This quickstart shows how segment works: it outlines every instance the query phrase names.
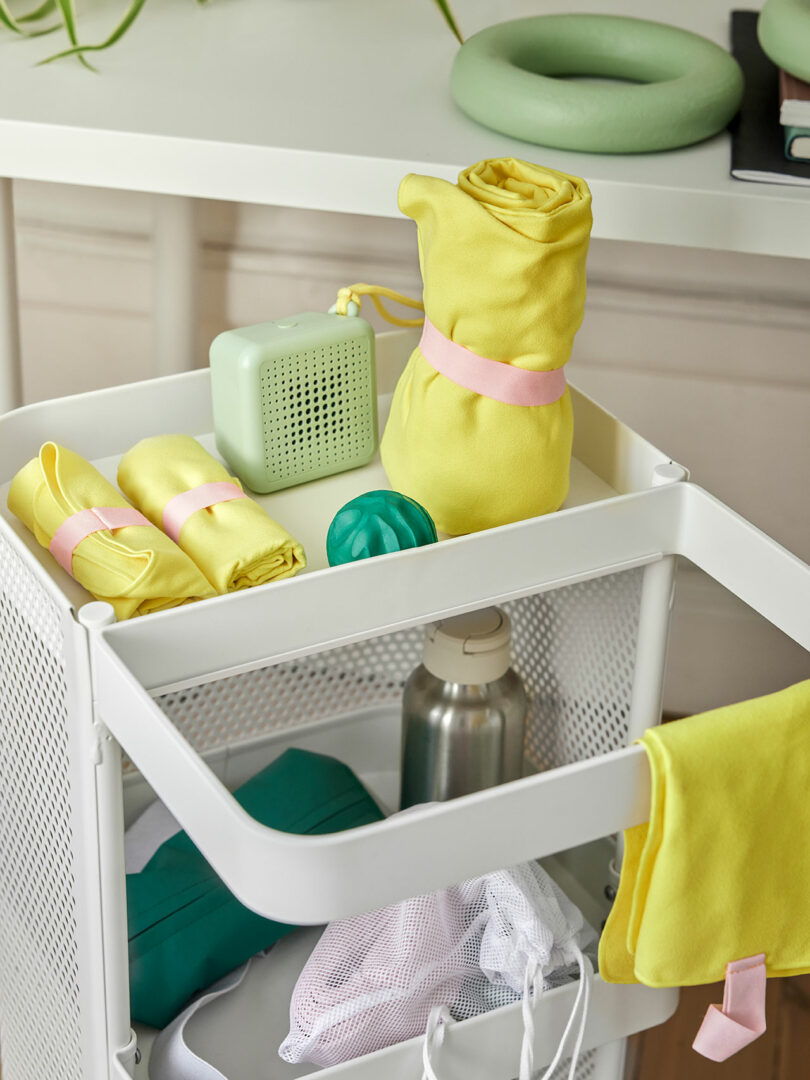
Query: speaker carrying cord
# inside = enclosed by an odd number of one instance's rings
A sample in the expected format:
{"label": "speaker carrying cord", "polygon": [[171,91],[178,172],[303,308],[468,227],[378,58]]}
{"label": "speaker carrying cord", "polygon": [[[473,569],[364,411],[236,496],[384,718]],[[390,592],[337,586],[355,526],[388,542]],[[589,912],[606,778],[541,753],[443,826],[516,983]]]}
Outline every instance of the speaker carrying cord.
{"label": "speaker carrying cord", "polygon": [[338,291],[336,303],[329,309],[329,313],[344,316],[355,316],[359,314],[363,296],[370,297],[378,313],[390,324],[401,327],[418,327],[423,325],[423,318],[403,319],[389,312],[382,303],[381,296],[413,309],[424,312],[424,306],[422,302],[403,295],[389,288],[362,283],[357,284],[342,288]]}

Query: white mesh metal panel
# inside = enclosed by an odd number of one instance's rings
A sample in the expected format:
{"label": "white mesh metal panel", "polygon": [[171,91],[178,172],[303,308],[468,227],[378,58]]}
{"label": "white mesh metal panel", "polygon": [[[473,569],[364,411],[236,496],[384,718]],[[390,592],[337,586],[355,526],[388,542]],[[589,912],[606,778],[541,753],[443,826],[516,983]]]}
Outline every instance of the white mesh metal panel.
{"label": "white mesh metal panel", "polygon": [[638,569],[595,579],[531,597],[524,598],[507,605],[513,621],[513,652],[515,666],[528,690],[531,704],[527,728],[527,758],[537,769],[544,769],[586,759],[618,748],[626,744],[637,642],[638,619],[643,571]]}
{"label": "white mesh metal panel", "polygon": [[[596,1075],[598,1050],[594,1049],[581,1054],[575,1073],[575,1080],[591,1080]],[[550,1080],[567,1080],[571,1059],[567,1058],[560,1062],[551,1075]]]}
{"label": "white mesh metal panel", "polygon": [[59,610],[10,546],[0,538],[0,857],[0,1021],[3,1080],[79,1080],[85,1075],[81,1061],[81,1028],[76,930],[76,892],[70,800],[65,676]]}
{"label": "white mesh metal panel", "polygon": [[315,656],[250,672],[163,696],[157,700],[190,743],[200,752],[249,740],[255,737],[320,719],[399,700],[404,680],[418,661],[423,635],[421,629],[412,629],[322,653]]}
{"label": "white mesh metal panel", "polygon": [[[632,570],[505,603],[513,621],[513,663],[526,684],[531,703],[527,732],[527,755],[534,767],[547,768],[603,753],[625,744],[635,657],[642,570]],[[244,742],[270,732],[380,704],[399,702],[405,679],[420,660],[423,631],[415,628],[166,695],[158,702],[198,752]]]}

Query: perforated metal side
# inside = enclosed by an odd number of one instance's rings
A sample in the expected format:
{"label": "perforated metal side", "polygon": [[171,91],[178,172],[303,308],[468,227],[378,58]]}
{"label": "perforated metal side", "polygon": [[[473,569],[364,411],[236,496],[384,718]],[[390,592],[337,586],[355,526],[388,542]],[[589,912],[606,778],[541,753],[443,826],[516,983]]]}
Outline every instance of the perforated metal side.
{"label": "perforated metal side", "polygon": [[79,1080],[86,1075],[82,1068],[75,882],[67,734],[66,689],[60,611],[9,545],[0,537],[0,868],[0,1050],[4,1080]]}
{"label": "perforated metal side", "polygon": [[[575,1072],[575,1080],[593,1080],[596,1074],[598,1049],[585,1052],[580,1057]],[[560,1062],[551,1075],[550,1080],[568,1080],[568,1072],[570,1068],[571,1059],[567,1058]],[[621,1080],[617,1076],[614,1080]]]}
{"label": "perforated metal side", "polygon": [[[505,603],[513,621],[513,663],[528,688],[531,703],[527,729],[527,757],[535,767],[546,768],[601,754],[625,744],[633,678],[642,570],[634,570]],[[300,724],[383,704],[399,705],[404,681],[420,659],[423,630],[416,628],[325,652],[308,658],[247,673],[163,696],[158,702],[196,749],[204,751],[235,744]]]}
{"label": "perforated metal side", "polygon": [[626,744],[633,679],[643,570],[638,569],[600,578],[519,600],[508,606],[513,622],[515,665],[529,691],[531,710],[527,728],[527,757],[536,768],[545,769],[596,756]]}

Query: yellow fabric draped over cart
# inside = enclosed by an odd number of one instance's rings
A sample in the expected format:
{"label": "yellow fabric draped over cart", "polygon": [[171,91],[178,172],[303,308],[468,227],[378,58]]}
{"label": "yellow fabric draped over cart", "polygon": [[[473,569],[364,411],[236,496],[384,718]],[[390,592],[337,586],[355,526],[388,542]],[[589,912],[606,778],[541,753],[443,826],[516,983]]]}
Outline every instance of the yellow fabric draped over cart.
{"label": "yellow fabric draped over cart", "polygon": [[[85,537],[73,551],[72,574],[93,596],[112,605],[119,620],[158,611],[216,595],[214,590],[195,564],[170,538],[154,527],[145,524],[95,532]],[[95,507],[130,507],[121,493],[81,456],[53,442],[43,444],[38,456],[21,469],[13,479],[7,498],[8,507],[29,529],[43,547],[48,547],[60,526],[73,515]]]}
{"label": "yellow fabric draped over cart", "polygon": [[768,976],[784,976],[810,972],[810,683],[809,679],[777,693],[721,708],[646,731],[643,740],[653,777],[650,823],[627,830],[619,890],[600,942],[599,971],[605,982],[641,982],[654,987],[703,984],[723,979],[727,963],[763,953]]}
{"label": "yellow fabric draped over cart", "polygon": [[[511,158],[484,161],[462,172],[456,185],[428,176],[406,175],[399,188],[399,208],[417,222],[425,314],[444,337],[489,360],[535,372],[561,368],[567,361],[584,312],[586,259],[592,218],[590,193],[584,180]],[[552,404],[529,406],[506,404],[468,390],[439,374],[416,348],[397,386],[381,446],[382,460],[392,486],[424,505],[441,531],[456,535],[557,510],[567,495],[573,426],[569,390]]]}

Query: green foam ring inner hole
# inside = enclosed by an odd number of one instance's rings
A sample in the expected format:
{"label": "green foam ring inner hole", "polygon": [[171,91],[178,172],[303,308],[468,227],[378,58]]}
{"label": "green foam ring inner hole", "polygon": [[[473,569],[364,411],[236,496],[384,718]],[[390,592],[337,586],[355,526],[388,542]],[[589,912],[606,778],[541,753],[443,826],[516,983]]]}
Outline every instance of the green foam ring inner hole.
{"label": "green foam ring inner hole", "polygon": [[[451,77],[451,90],[459,106],[477,121],[493,129],[533,143],[578,151],[625,153],[665,150],[699,141],[719,132],[735,114],[742,96],[743,76],[736,62],[725,50],[703,37],[675,27],[634,18],[594,15],[554,15],[525,18],[493,26],[471,37],[458,51]],[[588,76],[614,81],[595,85],[583,78]]]}

